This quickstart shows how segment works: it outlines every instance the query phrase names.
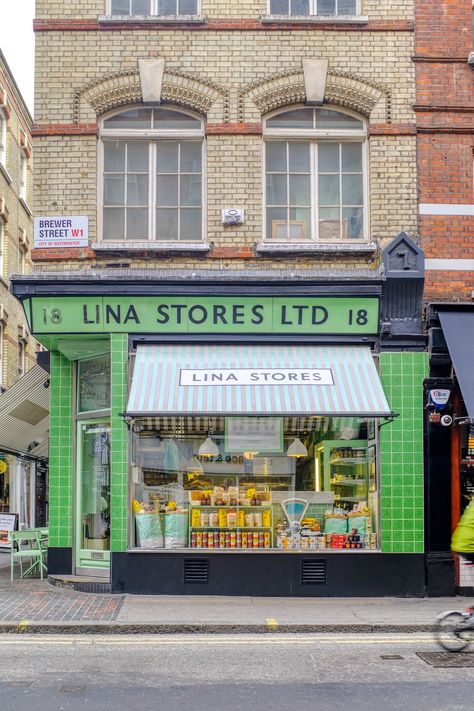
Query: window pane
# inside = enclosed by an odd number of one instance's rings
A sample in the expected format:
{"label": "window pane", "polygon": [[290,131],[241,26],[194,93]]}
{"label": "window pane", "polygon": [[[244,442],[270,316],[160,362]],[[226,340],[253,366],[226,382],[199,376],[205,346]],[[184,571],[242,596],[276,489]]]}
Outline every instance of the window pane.
{"label": "window pane", "polygon": [[111,117],[104,122],[104,128],[109,129],[120,129],[124,128],[131,129],[151,128],[151,109],[139,108],[123,112]]}
{"label": "window pane", "polygon": [[178,176],[172,175],[157,175],[157,205],[162,206],[178,206]]}
{"label": "window pane", "polygon": [[363,192],[362,175],[342,175],[342,205],[362,205],[363,201]]}
{"label": "window pane", "polygon": [[317,0],[317,14],[322,15],[336,15],[336,0]]}
{"label": "window pane", "polygon": [[290,210],[289,235],[289,241],[298,241],[311,238],[311,228],[310,223],[311,217],[311,213],[310,209],[292,208]]}
{"label": "window pane", "polygon": [[357,0],[338,0],[338,14],[343,15],[357,15]]}
{"label": "window pane", "polygon": [[291,15],[296,16],[305,16],[309,15],[309,0],[291,0]]}
{"label": "window pane", "polygon": [[351,129],[358,130],[363,129],[363,123],[360,121],[346,114],[336,111],[328,109],[319,109],[316,113],[316,128],[321,129]]}
{"label": "window pane", "polygon": [[176,15],[177,10],[176,5],[176,0],[158,0],[158,15],[172,15],[170,16]]}
{"label": "window pane", "polygon": [[127,175],[127,205],[146,206],[148,205],[148,175]]}
{"label": "window pane", "polygon": [[344,229],[347,239],[363,239],[363,207],[359,208],[343,208],[342,212]]}
{"label": "window pane", "polygon": [[310,144],[307,142],[291,142],[288,144],[289,154],[289,168],[290,172],[310,172]]}
{"label": "window pane", "polygon": [[202,211],[199,209],[182,209],[180,212],[180,240],[189,241],[200,241],[202,238]]}
{"label": "window pane", "polygon": [[178,141],[162,141],[157,143],[157,173],[174,173],[178,172]]}
{"label": "window pane", "polygon": [[289,14],[289,0],[270,0],[270,14],[285,14],[285,15]]}
{"label": "window pane", "polygon": [[132,0],[132,15],[150,15],[150,0]]}
{"label": "window pane", "polygon": [[149,145],[145,142],[127,142],[127,170],[131,172],[148,172],[149,162]]}
{"label": "window pane", "polygon": [[304,128],[309,129],[313,127],[313,109],[301,108],[303,109],[298,109],[281,113],[267,120],[267,127],[272,128]]}
{"label": "window pane", "polygon": [[142,241],[148,239],[148,209],[139,209],[133,208],[131,209],[127,209],[127,239],[132,240],[138,240]]}
{"label": "window pane", "polygon": [[319,205],[338,205],[340,201],[339,188],[339,175],[319,175]]}
{"label": "window pane", "polygon": [[197,15],[197,0],[179,0],[179,15]]}
{"label": "window pane", "polygon": [[129,15],[129,0],[112,0],[111,15]]}
{"label": "window pane", "polygon": [[180,179],[180,204],[183,206],[201,206],[201,176],[193,175],[182,175]]}
{"label": "window pane", "polygon": [[287,143],[286,142],[267,141],[265,145],[266,170],[270,172],[286,172],[287,168],[287,159],[286,155]]}
{"label": "window pane", "polygon": [[319,233],[318,237],[320,241],[326,242],[324,241],[339,240],[340,238],[340,213],[339,208],[321,208],[319,211]]}
{"label": "window pane", "polygon": [[287,175],[267,174],[266,179],[266,201],[268,205],[287,205]]}
{"label": "window pane", "polygon": [[107,172],[124,172],[125,168],[125,142],[104,142],[104,170]]}
{"label": "window pane", "polygon": [[180,167],[182,172],[189,173],[200,173],[202,169],[202,143],[195,141],[191,142],[183,141],[180,147]]}
{"label": "window pane", "polygon": [[342,168],[343,172],[362,172],[362,144],[358,143],[342,143]]}
{"label": "window pane", "polygon": [[120,240],[124,239],[124,220],[125,210],[122,208],[105,208],[103,214],[103,240]]}
{"label": "window pane", "polygon": [[278,239],[287,241],[287,212],[286,208],[267,208],[267,220],[266,235],[267,239]]}
{"label": "window pane", "polygon": [[155,109],[154,114],[153,127],[157,129],[197,129],[201,128],[201,121],[193,117],[186,114],[168,109]]}
{"label": "window pane", "polygon": [[320,173],[339,172],[339,143],[320,143],[318,146],[318,169]]}
{"label": "window pane", "polygon": [[125,177],[122,175],[104,175],[104,205],[125,205]]}
{"label": "window pane", "polygon": [[289,201],[290,205],[295,206],[299,205],[304,206],[310,206],[310,176],[298,175],[289,175]]}
{"label": "window pane", "polygon": [[178,209],[157,209],[157,218],[156,239],[162,241],[176,241],[178,238]]}

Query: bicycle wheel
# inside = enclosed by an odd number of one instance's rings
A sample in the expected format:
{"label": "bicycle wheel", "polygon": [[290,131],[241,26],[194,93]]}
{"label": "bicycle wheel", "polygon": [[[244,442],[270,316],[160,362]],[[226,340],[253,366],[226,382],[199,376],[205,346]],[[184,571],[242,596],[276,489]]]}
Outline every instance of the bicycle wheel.
{"label": "bicycle wheel", "polygon": [[454,652],[460,652],[466,650],[471,642],[471,636],[472,630],[462,628],[462,623],[466,621],[468,615],[458,611],[450,611],[441,614],[436,619],[435,638],[439,645],[447,651]]}

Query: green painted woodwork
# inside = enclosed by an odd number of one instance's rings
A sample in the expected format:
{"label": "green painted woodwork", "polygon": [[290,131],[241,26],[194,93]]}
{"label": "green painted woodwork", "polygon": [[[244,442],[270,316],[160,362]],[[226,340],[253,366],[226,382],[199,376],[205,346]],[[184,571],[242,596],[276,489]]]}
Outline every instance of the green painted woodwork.
{"label": "green painted woodwork", "polygon": [[108,296],[64,296],[60,297],[33,297],[23,303],[32,333],[38,336],[45,334],[83,333],[210,333],[246,333],[263,334],[268,333],[309,334],[378,334],[379,301],[377,297],[228,297],[191,296],[187,297],[153,296],[114,297]]}
{"label": "green painted woodwork", "polygon": [[393,411],[401,414],[393,422],[382,426],[380,432],[380,518],[382,546],[382,552],[422,553],[424,549],[424,487],[423,464],[423,380],[428,376],[428,355],[424,353],[400,352],[402,353],[380,353],[380,373],[385,392]]}

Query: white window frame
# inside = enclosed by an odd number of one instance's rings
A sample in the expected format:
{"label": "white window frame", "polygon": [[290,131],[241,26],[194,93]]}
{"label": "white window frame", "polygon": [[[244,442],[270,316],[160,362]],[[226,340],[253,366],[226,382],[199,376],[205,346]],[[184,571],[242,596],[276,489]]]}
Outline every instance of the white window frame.
{"label": "white window frame", "polygon": [[0,319],[0,389],[3,385],[3,370],[4,350],[4,323]]}
{"label": "white window frame", "polygon": [[26,342],[22,339],[18,339],[18,374],[19,378],[25,374],[26,364]]}
{"label": "white window frame", "polygon": [[[282,242],[286,244],[296,243],[301,244],[349,244],[353,245],[366,244],[369,240],[370,231],[369,218],[369,183],[368,134],[367,121],[363,116],[345,108],[338,106],[326,104],[320,108],[336,111],[354,118],[363,123],[363,129],[328,129],[268,128],[267,121],[279,114],[303,108],[311,108],[317,111],[318,107],[309,107],[303,104],[295,104],[272,111],[265,116],[263,127],[263,162],[262,166],[263,204],[263,240],[271,245]],[[324,241],[318,238],[318,187],[317,182],[318,170],[316,145],[321,142],[353,142],[362,143],[363,204],[363,235],[361,239],[336,240]],[[283,141],[300,140],[305,140],[311,143],[310,155],[311,185],[311,235],[301,240],[279,240],[267,234],[266,156],[266,144],[273,140]]]}
{"label": "white window frame", "polygon": [[7,130],[7,117],[5,112],[0,106],[0,164],[6,168]]}
{"label": "white window frame", "polygon": [[[197,5],[196,12],[192,15],[158,15],[159,0],[149,0],[151,10],[150,14],[144,15],[135,15],[131,12],[132,0],[128,0],[130,11],[124,15],[112,14],[112,0],[107,0],[107,15],[110,17],[119,18],[142,17],[163,17],[167,18],[174,17],[196,17],[200,15],[201,11],[201,0],[197,0]],[[175,0],[177,9],[179,6],[179,0]]]}
{"label": "white window frame", "polygon": [[5,224],[4,220],[0,217],[0,280],[3,280],[4,276],[4,268],[5,260],[4,256],[5,250]]}
{"label": "white window frame", "polygon": [[[174,105],[161,105],[159,108],[177,111],[200,121],[201,125],[199,129],[113,129],[104,128],[105,121],[113,116],[138,108],[156,109],[158,107],[148,107],[141,104],[137,104],[109,112],[102,117],[99,124],[100,134],[100,147],[98,153],[98,201],[99,209],[98,214],[99,240],[102,245],[112,244],[116,242],[126,246],[146,242],[155,245],[178,244],[199,245],[206,242],[207,217],[207,157],[204,122],[203,117],[193,112]],[[156,143],[159,139],[180,141],[191,140],[202,141],[201,181],[201,240],[156,240]],[[103,217],[104,207],[103,202],[104,180],[104,143],[108,140],[128,141],[133,140],[155,142],[150,152],[148,196],[149,194],[148,215],[148,238],[144,240],[121,239],[113,240],[103,240]]]}
{"label": "white window frame", "polygon": [[21,149],[20,156],[20,184],[19,195],[22,200],[27,204],[27,184],[28,162],[28,157],[25,151]]}
{"label": "white window frame", "polygon": [[318,6],[318,0],[309,0],[309,15],[292,15],[290,11],[291,9],[291,0],[288,0],[289,4],[289,12],[282,15],[276,15],[275,13],[271,14],[271,4],[270,0],[267,0],[267,7],[268,15],[272,16],[291,17],[297,18],[298,17],[316,17],[320,18],[343,17],[357,17],[361,16],[361,10],[362,0],[356,0],[356,10],[355,14],[348,15],[340,14],[337,11],[339,0],[336,0],[336,15],[326,15],[318,14],[317,8]]}

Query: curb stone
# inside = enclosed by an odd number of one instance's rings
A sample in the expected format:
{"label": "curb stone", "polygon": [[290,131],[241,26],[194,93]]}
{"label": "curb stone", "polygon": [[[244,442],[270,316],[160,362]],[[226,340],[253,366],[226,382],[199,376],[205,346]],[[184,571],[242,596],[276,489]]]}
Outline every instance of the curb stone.
{"label": "curb stone", "polygon": [[323,624],[297,625],[285,624],[274,626],[259,624],[240,625],[212,624],[175,624],[119,623],[115,622],[105,623],[86,622],[68,623],[30,622],[24,620],[20,622],[0,622],[0,634],[25,634],[112,635],[133,634],[137,635],[202,634],[242,634],[331,633],[347,634],[356,633],[401,633],[432,632],[436,629],[433,624]]}

